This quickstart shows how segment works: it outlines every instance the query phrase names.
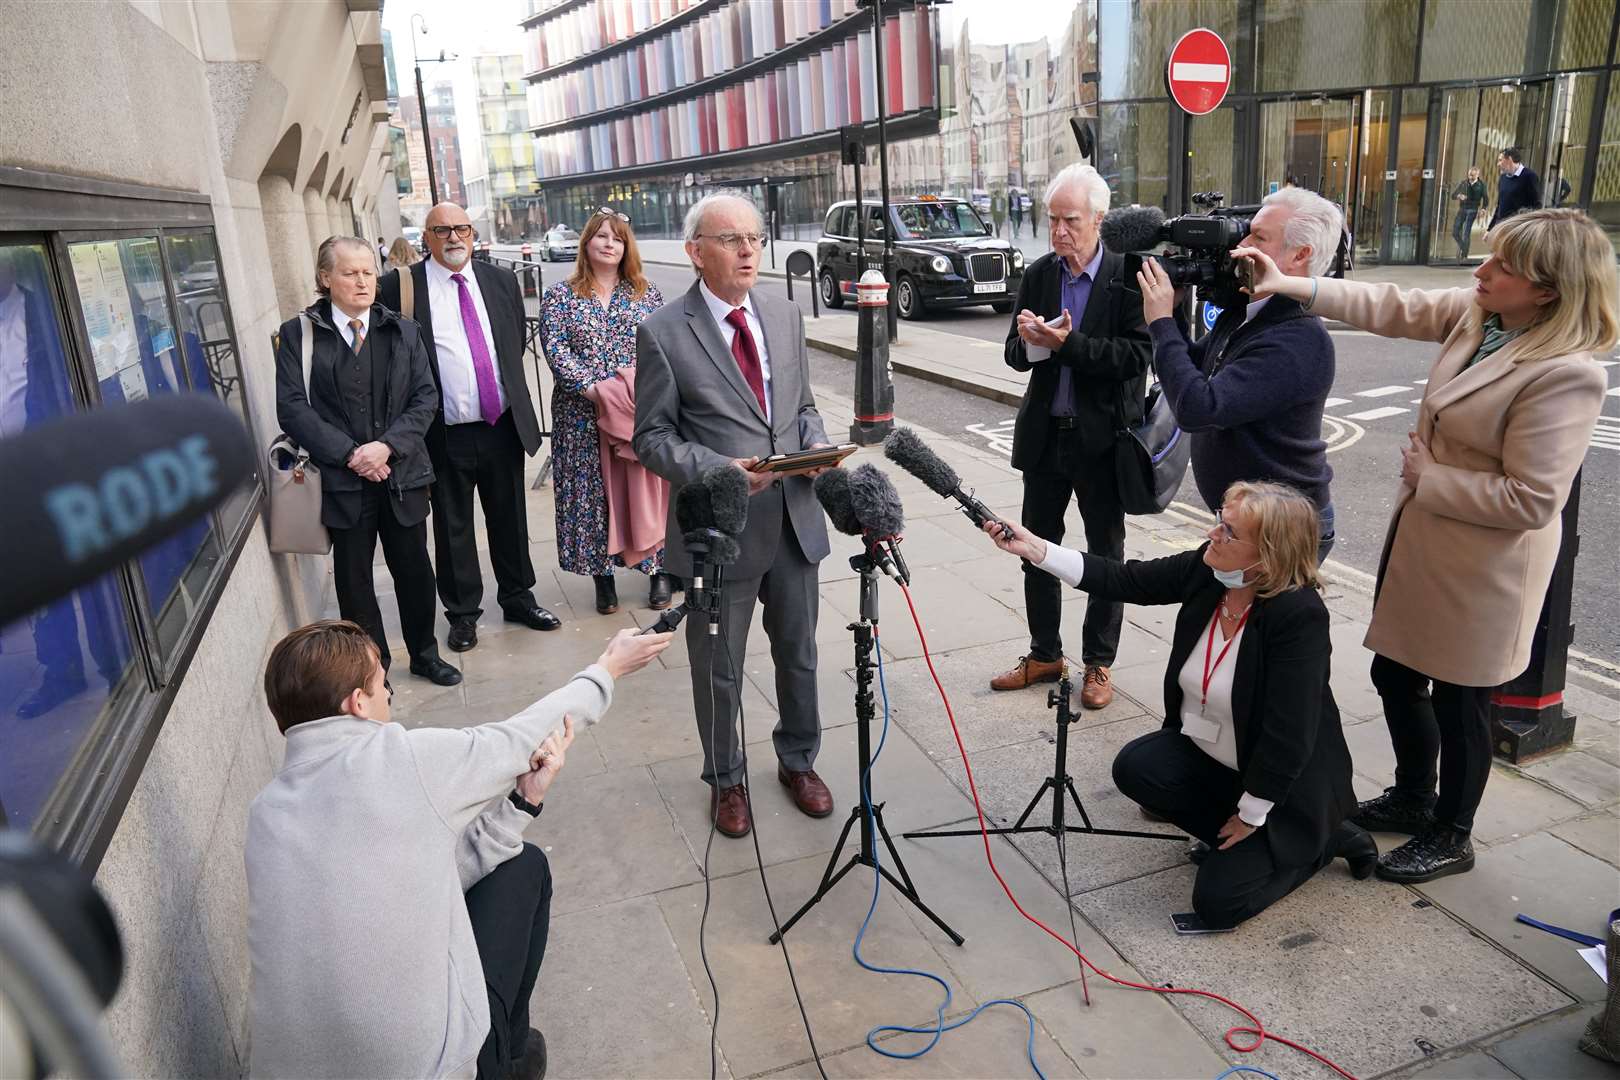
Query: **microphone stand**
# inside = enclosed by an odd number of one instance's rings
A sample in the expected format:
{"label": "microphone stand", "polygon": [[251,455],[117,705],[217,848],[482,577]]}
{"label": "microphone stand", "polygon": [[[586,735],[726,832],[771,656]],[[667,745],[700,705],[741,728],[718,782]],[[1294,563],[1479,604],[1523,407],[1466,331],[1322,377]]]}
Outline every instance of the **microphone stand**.
{"label": "microphone stand", "polygon": [[[923,902],[883,821],[883,804],[871,801],[871,725],[877,714],[872,689],[875,666],[872,657],[878,613],[878,562],[872,553],[883,541],[868,537],[866,553],[850,558],[850,566],[860,574],[860,621],[848,625],[854,640],[856,672],[855,708],[857,724],[857,800],[833,850],[816,891],[769,939],[773,945],[857,866],[875,867],[895,890],[935,924],[959,947],[965,940]],[[835,872],[847,838],[858,823],[860,827],[858,850]],[[888,856],[881,864],[876,857],[876,839],[880,835]],[[864,810],[866,802],[872,802],[870,815]]]}
{"label": "microphone stand", "polygon": [[[1048,693],[1047,707],[1057,709],[1057,734],[1052,775],[1046,777],[1012,827],[985,828],[984,832],[993,835],[1009,835],[1041,833],[1057,838],[1066,833],[1117,836],[1186,842],[1187,838],[1179,834],[1094,828],[1067,768],[1068,728],[1078,722],[1071,708],[1072,685],[1066,662],[1057,686]],[[979,828],[906,832],[903,836],[909,839],[931,837],[980,836]],[[1025,825],[1049,790],[1051,794],[1050,818],[1047,824]],[[1078,826],[1065,823],[1065,791],[1083,823]]]}

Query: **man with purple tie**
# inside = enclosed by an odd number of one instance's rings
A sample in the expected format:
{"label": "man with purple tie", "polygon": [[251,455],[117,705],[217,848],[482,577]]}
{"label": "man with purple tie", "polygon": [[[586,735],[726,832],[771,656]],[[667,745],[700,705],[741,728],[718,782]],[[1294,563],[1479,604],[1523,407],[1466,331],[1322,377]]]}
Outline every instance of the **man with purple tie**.
{"label": "man with purple tie", "polygon": [[[539,630],[555,630],[561,620],[536,602],[526,514],[523,454],[535,455],[542,440],[524,373],[525,312],[518,282],[513,272],[470,258],[477,235],[464,209],[447,201],[431,209],[423,231],[430,258],[384,276],[378,284],[378,301],[420,324],[442,403],[426,438],[436,477],[431,491],[437,586],[450,626],[447,645],[458,653],[475,647],[484,586],[474,530],[473,496],[476,491],[485,516],[489,552],[504,620]],[[402,291],[401,274],[410,274],[410,285]]]}

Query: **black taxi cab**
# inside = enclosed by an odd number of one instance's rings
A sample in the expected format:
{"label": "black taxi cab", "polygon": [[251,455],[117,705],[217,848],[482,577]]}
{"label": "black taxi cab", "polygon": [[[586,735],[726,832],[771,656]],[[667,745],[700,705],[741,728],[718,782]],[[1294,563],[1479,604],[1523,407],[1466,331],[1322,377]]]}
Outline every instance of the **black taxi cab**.
{"label": "black taxi cab", "polygon": [[[889,221],[884,221],[881,204],[867,200],[859,208],[865,216],[866,266],[879,267],[887,231],[893,230],[894,270],[890,299],[903,319],[920,319],[929,309],[988,304],[998,313],[1011,313],[1023,271],[1023,255],[1007,241],[992,236],[990,228],[969,201],[931,196],[891,199]],[[857,205],[853,200],[835,203],[829,210],[817,249],[818,285],[823,303],[834,308],[856,295],[857,267]]]}

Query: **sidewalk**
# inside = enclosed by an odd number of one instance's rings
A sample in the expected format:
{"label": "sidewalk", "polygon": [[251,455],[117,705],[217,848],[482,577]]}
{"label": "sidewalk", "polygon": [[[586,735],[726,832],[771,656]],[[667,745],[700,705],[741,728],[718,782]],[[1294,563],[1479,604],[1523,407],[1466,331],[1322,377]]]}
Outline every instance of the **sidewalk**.
{"label": "sidewalk", "polygon": [[[1188,909],[1192,877],[1182,843],[1075,835],[1068,842],[1068,870],[1082,950],[1103,969],[1154,984],[1209,988],[1251,1007],[1272,1031],[1312,1046],[1355,1074],[1550,1078],[1615,1074],[1573,1048],[1580,1029],[1606,991],[1571,943],[1512,922],[1516,911],[1595,934],[1620,892],[1620,702],[1571,689],[1580,745],[1524,769],[1496,765],[1478,826],[1479,868],[1421,889],[1351,879],[1341,863],[1233,934],[1186,938],[1171,933],[1168,913]],[[712,994],[698,949],[707,819],[684,643],[679,641],[650,669],[621,683],[607,719],[582,734],[530,837],[550,854],[556,882],[551,941],[536,996],[535,1023],[547,1033],[553,1077],[700,1077],[708,1074]],[[1280,1044],[1237,1055],[1222,1037],[1242,1017],[1206,1000],[1152,996],[1090,980],[1087,1006],[1072,955],[1016,915],[987,872],[978,839],[899,840],[900,832],[972,819],[966,776],[902,595],[884,581],[881,642],[892,726],[873,777],[874,792],[922,898],[968,939],[959,949],[886,886],[862,948],[871,962],[936,972],[953,987],[947,1019],[996,997],[1015,997],[1035,1014],[1034,1053],[1048,1077],[1213,1077],[1235,1062],[1297,1080],[1333,1074]],[[960,515],[868,449],[856,457],[883,465],[906,501],[913,594],[939,676],[949,694],[987,815],[1004,823],[1018,814],[1052,768],[1053,719],[1044,688],[992,695],[987,680],[1025,650],[1020,572]],[[849,953],[871,898],[871,874],[857,868],[786,939],[828,1076],[1029,1077],[1023,1014],[995,1007],[914,1062],[881,1057],[863,1043],[876,1024],[932,1024],[941,994],[932,982],[861,970]],[[837,536],[821,571],[821,706],[825,736],[818,768],[836,794],[836,814],[818,822],[799,815],[771,774],[775,694],[767,642],[756,619],[747,647],[745,706],[757,824],[774,907],[783,920],[813,892],[856,795],[850,620],[857,608],[849,538]],[[565,619],[560,631],[541,635],[485,618],[475,651],[443,655],[467,674],[462,686],[441,689],[409,676],[396,685],[394,713],[405,724],[463,726],[513,713],[590,661],[617,628],[650,622],[643,577],[620,573],[621,613],[596,616],[590,581],[556,571],[551,490],[529,495],[538,599]],[[715,839],[706,950],[720,994],[719,1071],[728,1076],[816,1075],[764,904],[751,842]],[[1152,829],[1111,785],[1109,763],[1124,741],[1158,727],[1172,610],[1128,608],[1112,705],[1072,728],[1068,767],[1097,827]],[[1333,681],[1364,798],[1387,783],[1393,763],[1378,701],[1366,681],[1365,598],[1337,588],[1329,594],[1336,652]],[[1040,834],[990,844],[1002,873],[1026,909],[1063,934],[1068,925],[1054,840]],[[994,509],[1016,512],[1020,484],[1005,461],[931,431],[922,435]],[[1194,546],[1201,532],[1176,514],[1130,519],[1128,554],[1147,558]],[[851,422],[849,399],[815,388],[830,433]],[[1077,593],[1064,604],[1075,627],[1086,599]],[[920,1039],[884,1035],[885,1045],[915,1049]]]}

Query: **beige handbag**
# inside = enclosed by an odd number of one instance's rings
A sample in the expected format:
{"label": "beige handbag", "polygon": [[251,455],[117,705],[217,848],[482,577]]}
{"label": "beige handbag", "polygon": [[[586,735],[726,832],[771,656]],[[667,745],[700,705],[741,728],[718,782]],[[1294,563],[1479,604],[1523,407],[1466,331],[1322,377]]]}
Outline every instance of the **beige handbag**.
{"label": "beige handbag", "polygon": [[[280,434],[270,445],[268,452],[269,503],[268,534],[270,551],[275,554],[325,554],[331,547],[330,535],[321,521],[322,489],[319,467],[311,460],[308,453],[286,434]],[[302,336],[301,353],[303,384],[308,398],[312,368],[313,328],[307,315],[299,314]]]}

